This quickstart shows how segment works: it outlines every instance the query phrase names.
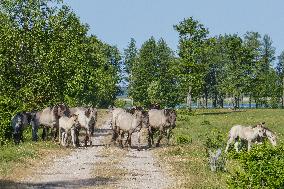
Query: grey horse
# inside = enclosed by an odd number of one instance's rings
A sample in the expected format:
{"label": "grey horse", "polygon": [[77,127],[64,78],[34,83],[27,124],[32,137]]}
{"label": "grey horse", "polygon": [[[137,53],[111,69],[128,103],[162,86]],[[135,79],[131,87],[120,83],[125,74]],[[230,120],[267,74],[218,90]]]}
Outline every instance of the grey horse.
{"label": "grey horse", "polygon": [[131,147],[131,136],[134,132],[138,132],[138,150],[140,150],[140,132],[143,126],[146,127],[148,127],[148,117],[147,113],[137,109],[132,113],[126,112],[123,111],[118,114],[115,120],[116,127],[116,131],[114,132],[117,132],[119,136],[119,143],[121,147],[123,147],[122,143],[122,139],[125,133],[129,134],[128,135],[126,142],[127,142],[130,147]]}
{"label": "grey horse", "polygon": [[36,141],[38,140],[37,132],[39,127],[42,126],[43,126],[43,130],[42,139],[45,140],[47,136],[48,129],[51,128],[52,135],[54,140],[55,140],[59,131],[59,118],[63,116],[68,116],[69,111],[67,106],[63,104],[59,104],[52,107],[48,107],[40,111],[36,112],[34,117],[31,122],[32,126],[32,132],[33,140]]}
{"label": "grey horse", "polygon": [[29,112],[19,112],[13,117],[11,121],[11,125],[13,129],[13,137],[15,144],[19,144],[22,140],[23,143],[23,130],[29,125],[30,125],[33,118],[34,114]]}
{"label": "grey horse", "polygon": [[[78,128],[82,129],[81,128],[85,130],[85,139],[84,141],[86,147],[89,141],[91,147],[92,145],[92,137],[94,132],[95,126],[97,119],[97,109],[92,107],[84,108],[86,107],[77,107],[73,108],[69,108],[70,114],[74,114],[78,115],[78,119],[80,127]],[[79,145],[79,138],[77,138],[76,141],[78,142],[77,145]],[[79,134],[80,133],[75,134],[78,136]]]}
{"label": "grey horse", "polygon": [[175,128],[176,124],[176,111],[172,109],[164,109],[160,110],[156,109],[152,109],[148,111],[149,117],[149,140],[148,138],[149,147],[151,147],[154,142],[153,136],[155,131],[159,131],[159,136],[156,145],[158,147],[163,136],[164,133],[167,137],[167,144],[169,144],[169,142],[171,130]]}

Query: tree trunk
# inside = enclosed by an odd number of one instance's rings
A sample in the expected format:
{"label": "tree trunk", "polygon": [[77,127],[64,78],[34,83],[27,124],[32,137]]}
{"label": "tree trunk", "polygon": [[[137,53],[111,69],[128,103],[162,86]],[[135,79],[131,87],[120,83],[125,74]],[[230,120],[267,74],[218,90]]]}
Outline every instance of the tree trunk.
{"label": "tree trunk", "polygon": [[191,104],[192,96],[191,94],[192,88],[193,87],[189,86],[187,97],[187,104],[188,108],[192,109],[191,108]]}
{"label": "tree trunk", "polygon": [[234,98],[234,108],[235,110],[239,108],[239,99],[236,95]]}
{"label": "tree trunk", "polygon": [[223,107],[224,109],[224,99],[222,98],[220,98],[220,102],[219,103],[222,109]]}
{"label": "tree trunk", "polygon": [[282,91],[283,89],[282,94],[282,108],[284,108],[284,78],[283,76],[282,81],[283,88]]}
{"label": "tree trunk", "polygon": [[214,96],[213,103],[213,107],[216,108],[217,106],[217,104],[218,98],[216,94]]}
{"label": "tree trunk", "polygon": [[201,108],[200,107],[200,103],[198,102],[200,102],[199,99],[200,98],[197,98],[196,103],[197,109]]}
{"label": "tree trunk", "polygon": [[251,104],[252,106],[251,101],[251,94],[249,97],[249,107],[251,110]]}

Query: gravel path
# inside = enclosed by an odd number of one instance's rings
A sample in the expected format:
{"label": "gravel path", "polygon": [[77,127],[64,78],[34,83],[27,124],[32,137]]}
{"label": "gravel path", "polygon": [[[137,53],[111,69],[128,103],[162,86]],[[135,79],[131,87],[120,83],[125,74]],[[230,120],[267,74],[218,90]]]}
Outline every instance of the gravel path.
{"label": "gravel path", "polygon": [[51,164],[47,169],[43,170],[37,170],[30,176],[23,180],[25,184],[25,188],[34,188],[32,189],[41,188],[47,189],[52,188],[59,188],[57,189],[66,188],[76,188],[93,187],[107,184],[109,182],[115,181],[107,178],[99,177],[94,177],[92,173],[95,164],[103,160],[104,157],[100,155],[101,151],[107,146],[103,143],[105,137],[111,133],[110,129],[102,128],[99,130],[102,131],[96,135],[98,136],[93,138],[93,147],[82,147],[75,149],[72,153],[65,157],[55,158]]}
{"label": "gravel path", "polygon": [[[109,140],[111,133],[110,126],[106,124],[100,128],[93,140],[93,146],[85,148],[83,147],[75,149],[67,156],[54,158],[52,162],[48,164],[48,168],[34,170],[32,174],[19,182],[11,183],[6,186],[0,186],[0,188],[19,189],[17,188],[38,189],[61,189],[66,188],[70,189],[74,188],[119,188],[123,189],[128,188],[151,188],[156,189],[170,188],[172,181],[158,163],[150,150],[145,150],[139,151],[135,149],[126,149],[122,150],[117,147],[112,146],[110,147],[106,144]],[[100,171],[96,170],[96,167],[100,167],[101,170],[109,169],[112,173],[107,175]],[[120,157],[115,164],[105,163],[115,159],[116,157]],[[137,142],[134,133],[133,140],[134,147]],[[112,154],[106,155],[108,150]],[[114,167],[121,170],[114,170]]]}
{"label": "gravel path", "polygon": [[124,169],[128,170],[128,173],[122,181],[118,184],[119,188],[140,189],[140,188],[155,189],[169,188],[171,184],[171,180],[163,171],[152,155],[151,151],[145,150],[147,151],[139,151],[131,149],[126,156],[124,160],[121,164],[121,165]]}

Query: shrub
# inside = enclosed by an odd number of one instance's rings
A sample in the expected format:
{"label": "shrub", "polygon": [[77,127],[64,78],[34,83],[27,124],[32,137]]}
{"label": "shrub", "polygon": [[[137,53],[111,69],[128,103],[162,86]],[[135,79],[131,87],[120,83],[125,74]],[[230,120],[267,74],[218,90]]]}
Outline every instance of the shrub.
{"label": "shrub", "polygon": [[116,99],[114,102],[115,107],[117,107],[124,108],[126,104],[126,101],[122,99]]}
{"label": "shrub", "polygon": [[210,150],[208,151],[209,153],[209,164],[211,171],[215,171],[213,172],[220,171],[225,171],[226,159],[223,153],[222,152],[221,148],[220,148],[215,152]]}
{"label": "shrub", "polygon": [[[212,132],[206,133],[206,138],[204,144],[207,154],[209,166],[212,172],[213,171],[225,171],[226,159],[223,151],[222,150],[225,144],[224,135],[222,132],[217,129],[214,129],[210,131]],[[201,125],[211,125],[209,121],[204,121],[204,124]]]}
{"label": "shrub", "polygon": [[235,170],[230,176],[227,182],[229,188],[248,188],[252,189],[257,188],[265,188],[270,189],[277,188],[284,188],[284,168],[283,170],[284,164],[284,150],[283,146],[277,147],[275,148],[269,145],[263,144],[265,145],[259,145],[252,148],[250,152],[244,152],[240,153],[239,160],[240,165],[242,169]]}
{"label": "shrub", "polygon": [[225,144],[225,136],[222,132],[217,129],[212,129],[211,132],[207,133],[206,132],[205,139],[206,137],[204,144],[207,150],[210,149],[215,149],[215,150],[219,148],[223,148]]}
{"label": "shrub", "polygon": [[178,135],[176,138],[177,145],[178,144],[188,144],[192,143],[192,138],[190,136],[184,135]]}
{"label": "shrub", "polygon": [[195,111],[194,111],[190,109],[178,109],[177,111],[179,115],[187,115],[187,116],[191,115],[195,115]]}
{"label": "shrub", "polygon": [[0,145],[4,145],[4,144],[8,143],[8,141],[12,136],[12,128],[10,123],[11,121],[12,116],[13,116],[19,107],[18,102],[7,97],[1,96],[0,99]]}

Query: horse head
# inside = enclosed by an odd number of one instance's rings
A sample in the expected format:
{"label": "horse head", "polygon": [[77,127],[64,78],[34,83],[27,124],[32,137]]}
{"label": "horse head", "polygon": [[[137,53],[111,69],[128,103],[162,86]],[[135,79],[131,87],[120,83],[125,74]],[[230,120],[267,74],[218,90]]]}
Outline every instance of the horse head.
{"label": "horse head", "polygon": [[264,128],[265,122],[261,122],[263,123],[258,124],[252,128],[257,131],[258,136],[262,138],[263,137],[265,136],[265,126]]}

